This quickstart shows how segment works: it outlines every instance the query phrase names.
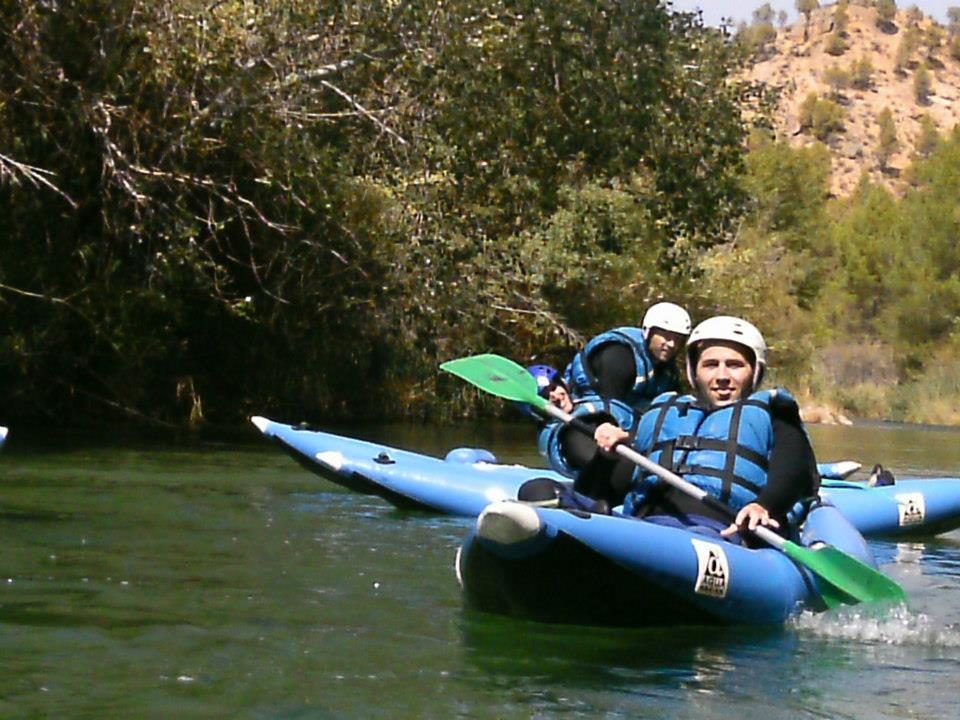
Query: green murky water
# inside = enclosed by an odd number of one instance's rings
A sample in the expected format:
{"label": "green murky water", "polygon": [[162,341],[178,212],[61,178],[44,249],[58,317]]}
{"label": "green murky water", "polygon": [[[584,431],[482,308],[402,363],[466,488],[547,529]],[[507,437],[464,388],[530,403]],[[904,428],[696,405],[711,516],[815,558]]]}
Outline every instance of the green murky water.
{"label": "green murky water", "polygon": [[[0,718],[85,718],[743,718],[939,718],[953,716],[960,651],[960,533],[916,543],[874,543],[879,560],[912,595],[911,613],[878,618],[852,612],[801,619],[783,629],[617,631],[538,625],[463,611],[452,560],[470,521],[396,512],[376,498],[354,495],[313,476],[251,430],[233,443],[177,444],[18,437],[15,427],[0,458]],[[888,465],[896,474],[960,475],[960,431],[892,426],[810,429],[822,460],[849,458]],[[529,425],[446,428],[409,426],[351,428],[345,433],[439,455],[459,445],[489,446],[505,461],[536,462]]]}

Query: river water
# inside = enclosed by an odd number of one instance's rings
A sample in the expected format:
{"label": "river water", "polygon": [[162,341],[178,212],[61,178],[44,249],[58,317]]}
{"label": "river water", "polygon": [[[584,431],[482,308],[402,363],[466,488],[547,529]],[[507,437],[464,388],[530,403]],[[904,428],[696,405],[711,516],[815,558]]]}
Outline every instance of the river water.
{"label": "river water", "polygon": [[[956,679],[960,672],[960,531],[913,543],[873,542],[878,559],[911,596],[910,610],[882,616],[852,609],[799,618],[783,628],[612,630],[527,623],[463,610],[452,561],[470,521],[394,511],[380,499],[348,493],[302,469],[252,428],[231,443],[184,443],[25,437],[14,428],[0,459],[0,718],[582,718],[955,718]],[[867,425],[810,428],[820,459],[884,463],[897,475],[960,475],[960,431],[946,429]],[[536,463],[532,429],[524,424],[444,428],[417,426],[326,428],[395,446],[441,454],[456,445],[494,448],[502,461]]]}

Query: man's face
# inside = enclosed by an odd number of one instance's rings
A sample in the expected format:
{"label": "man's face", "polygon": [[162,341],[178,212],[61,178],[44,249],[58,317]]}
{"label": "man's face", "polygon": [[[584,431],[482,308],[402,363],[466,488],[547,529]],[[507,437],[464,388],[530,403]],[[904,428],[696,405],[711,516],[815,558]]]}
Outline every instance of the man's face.
{"label": "man's face", "polygon": [[701,349],[697,361],[695,377],[698,394],[714,408],[721,407],[734,403],[750,392],[753,380],[754,370],[747,353],[737,343],[715,342]]}
{"label": "man's face", "polygon": [[652,358],[658,363],[663,363],[672,360],[678,353],[682,342],[686,336],[682,334],[658,328],[652,328],[649,334],[647,346]]}
{"label": "man's face", "polygon": [[548,400],[557,407],[567,413],[573,412],[573,403],[566,389],[562,385],[558,384],[549,389]]}

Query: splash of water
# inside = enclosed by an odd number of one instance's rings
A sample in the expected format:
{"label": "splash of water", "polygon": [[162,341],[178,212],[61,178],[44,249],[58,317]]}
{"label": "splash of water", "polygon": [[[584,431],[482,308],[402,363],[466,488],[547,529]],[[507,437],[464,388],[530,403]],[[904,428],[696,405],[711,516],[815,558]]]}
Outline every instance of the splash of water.
{"label": "splash of water", "polygon": [[804,612],[791,621],[793,628],[803,633],[809,633],[820,637],[877,644],[896,645],[918,645],[942,647],[960,647],[960,627],[954,624],[942,625],[924,613],[912,612],[904,605],[890,606],[857,606],[841,608],[824,613]]}

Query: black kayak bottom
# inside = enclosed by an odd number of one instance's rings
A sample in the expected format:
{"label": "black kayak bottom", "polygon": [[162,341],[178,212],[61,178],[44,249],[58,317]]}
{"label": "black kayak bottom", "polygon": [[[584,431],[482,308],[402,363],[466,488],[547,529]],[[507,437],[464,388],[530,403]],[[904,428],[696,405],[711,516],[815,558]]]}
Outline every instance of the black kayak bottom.
{"label": "black kayak bottom", "polygon": [[458,560],[458,570],[463,583],[467,606],[473,609],[540,622],[598,626],[629,627],[680,625],[715,625],[719,622],[696,606],[627,570],[561,531],[543,551],[530,556],[508,559],[487,549],[483,540],[472,534],[462,548]]}

